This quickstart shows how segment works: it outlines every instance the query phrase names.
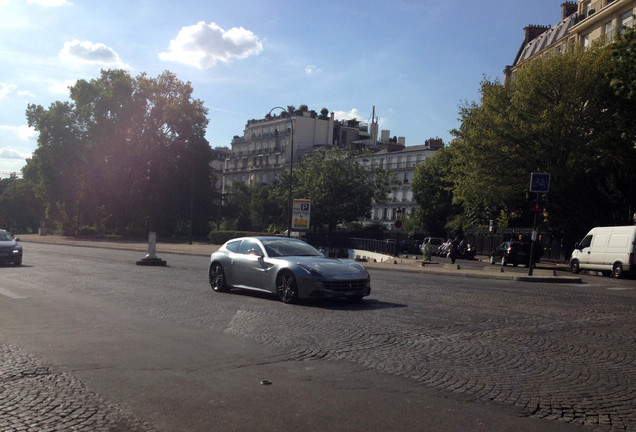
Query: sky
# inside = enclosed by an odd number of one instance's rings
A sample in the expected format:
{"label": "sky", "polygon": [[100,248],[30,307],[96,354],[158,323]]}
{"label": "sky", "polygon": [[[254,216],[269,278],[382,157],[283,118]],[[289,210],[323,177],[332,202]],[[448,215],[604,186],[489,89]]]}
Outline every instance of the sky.
{"label": "sky", "polygon": [[434,0],[323,0],[317,1],[259,0],[0,0],[0,176],[20,170],[37,146],[37,132],[28,127],[25,114],[28,103],[48,107],[57,101],[69,101],[69,88],[78,80],[99,78],[101,69],[125,68],[133,77],[143,73],[155,78],[168,69],[182,81],[191,83],[194,98],[202,100],[210,119],[206,136],[212,147],[231,146],[232,136],[241,135],[248,120],[262,118],[273,108],[305,105],[319,113],[325,107],[339,119],[370,122],[374,105],[381,130],[390,130],[390,136],[405,137],[407,146],[422,145],[428,138],[441,137],[447,145],[452,137],[449,131],[458,127],[459,107],[478,99],[480,83],[484,78],[503,80],[503,69],[512,63],[523,41],[523,28],[529,24],[552,25],[559,23],[562,0]]}

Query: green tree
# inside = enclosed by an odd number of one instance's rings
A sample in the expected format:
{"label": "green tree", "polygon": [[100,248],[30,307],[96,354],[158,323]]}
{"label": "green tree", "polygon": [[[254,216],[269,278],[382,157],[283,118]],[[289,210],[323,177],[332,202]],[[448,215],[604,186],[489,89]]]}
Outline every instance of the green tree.
{"label": "green tree", "polygon": [[41,202],[35,195],[30,184],[24,180],[12,175],[8,178],[0,179],[0,227],[8,230],[13,229],[16,233],[23,232],[36,231],[37,229],[44,220],[44,213]]}
{"label": "green tree", "polygon": [[534,60],[520,70],[514,83],[508,89],[497,82],[483,82],[481,104],[468,104],[460,112],[462,125],[453,144],[457,157],[453,158],[452,169],[454,200],[462,205],[475,221],[485,223],[489,219],[496,219],[503,210],[510,220],[531,225],[531,206],[533,197],[528,195],[530,172],[551,172],[551,192],[542,198],[547,213],[546,226],[560,232],[575,235],[595,225],[625,223],[634,195],[634,138],[621,125],[624,119],[619,110],[621,98],[613,90],[607,78],[612,72],[610,49],[597,47],[589,50],[575,50]]}
{"label": "green tree", "polygon": [[[368,216],[374,199],[378,203],[385,203],[388,193],[395,189],[398,181],[395,175],[385,170],[364,165],[358,162],[361,155],[339,149],[323,149],[307,156],[299,165],[293,175],[294,179],[293,194],[295,198],[311,199],[312,203],[312,211],[311,220],[314,227],[327,226],[331,232],[339,222],[351,222]],[[288,178],[284,178],[280,186],[283,191],[288,182]]]}
{"label": "green tree", "polygon": [[425,159],[423,163],[417,166],[412,183],[414,197],[420,209],[417,214],[425,229],[435,236],[445,236],[447,230],[446,225],[455,215],[460,214],[457,206],[453,204],[453,185],[451,173],[452,150],[447,147],[437,151],[433,157]]}
{"label": "green tree", "polygon": [[142,74],[135,78],[122,70],[108,70],[92,81],[79,80],[70,90],[71,103],[56,102],[48,109],[33,105],[27,106],[28,123],[39,132],[38,147],[24,169],[25,177],[34,184],[37,193],[46,203],[48,215],[67,229],[86,224],[123,234],[129,232],[143,232],[145,217],[151,216],[153,224],[164,235],[185,235],[193,228],[201,235],[205,235],[214,200],[210,171],[211,150],[204,136],[207,125],[207,111],[200,100],[192,98],[191,84],[180,82],[173,73],[165,72],[154,79]]}

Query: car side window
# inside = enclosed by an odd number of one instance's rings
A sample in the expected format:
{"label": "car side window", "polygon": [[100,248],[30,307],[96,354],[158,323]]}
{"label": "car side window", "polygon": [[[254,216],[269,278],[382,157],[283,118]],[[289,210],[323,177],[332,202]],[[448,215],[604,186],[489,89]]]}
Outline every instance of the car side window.
{"label": "car side window", "polygon": [[241,241],[233,241],[235,242],[231,242],[226,245],[226,248],[232,252],[238,252],[239,247],[241,243]]}
{"label": "car side window", "polygon": [[246,254],[262,256],[264,255],[258,243],[254,242],[256,241],[246,239],[242,241],[239,247],[238,252],[242,254]]}
{"label": "car side window", "polygon": [[591,245],[592,237],[593,237],[592,235],[588,235],[583,239],[579,245],[580,249],[582,249],[590,246]]}

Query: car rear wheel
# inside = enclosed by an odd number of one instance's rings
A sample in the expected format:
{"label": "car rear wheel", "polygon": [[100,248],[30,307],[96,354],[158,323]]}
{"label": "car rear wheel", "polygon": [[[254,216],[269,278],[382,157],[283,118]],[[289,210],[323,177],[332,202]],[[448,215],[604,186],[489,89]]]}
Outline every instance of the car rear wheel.
{"label": "car rear wheel", "polygon": [[577,260],[573,260],[570,264],[570,268],[572,273],[577,274],[580,272],[580,266],[578,261]]}
{"label": "car rear wheel", "polygon": [[621,263],[615,263],[613,267],[612,276],[615,278],[621,278],[623,275],[623,268]]}
{"label": "car rear wheel", "polygon": [[276,283],[277,294],[278,294],[280,300],[285,303],[294,303],[298,301],[298,290],[296,281],[294,276],[291,272],[287,271],[283,271],[278,275]]}
{"label": "car rear wheel", "polygon": [[209,276],[210,285],[213,290],[217,292],[224,292],[228,291],[227,285],[223,268],[219,263],[214,263],[210,265]]}

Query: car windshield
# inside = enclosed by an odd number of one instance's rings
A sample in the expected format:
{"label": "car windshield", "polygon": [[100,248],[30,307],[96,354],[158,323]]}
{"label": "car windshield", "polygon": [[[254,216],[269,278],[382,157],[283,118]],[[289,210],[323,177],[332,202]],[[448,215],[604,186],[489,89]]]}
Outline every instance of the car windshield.
{"label": "car windshield", "polygon": [[13,239],[10,234],[6,231],[0,231],[0,241],[9,241],[13,240]]}
{"label": "car windshield", "polygon": [[269,257],[296,256],[323,256],[319,251],[310,245],[302,241],[286,239],[283,238],[279,239],[265,239],[261,241]]}

